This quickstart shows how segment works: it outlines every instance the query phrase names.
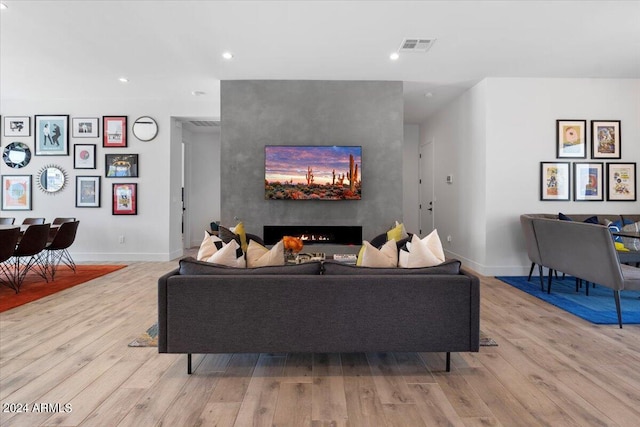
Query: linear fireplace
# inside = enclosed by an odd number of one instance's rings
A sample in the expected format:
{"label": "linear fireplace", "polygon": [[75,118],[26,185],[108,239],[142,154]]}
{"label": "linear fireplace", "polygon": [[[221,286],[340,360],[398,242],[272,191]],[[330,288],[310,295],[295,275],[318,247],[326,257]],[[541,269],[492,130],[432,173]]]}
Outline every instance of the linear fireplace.
{"label": "linear fireplace", "polygon": [[353,245],[362,245],[362,226],[309,226],[305,225],[293,226],[286,226],[264,225],[263,236],[265,244],[270,245],[274,244],[281,240],[283,236],[287,236],[300,237],[305,245],[310,244],[330,244]]}

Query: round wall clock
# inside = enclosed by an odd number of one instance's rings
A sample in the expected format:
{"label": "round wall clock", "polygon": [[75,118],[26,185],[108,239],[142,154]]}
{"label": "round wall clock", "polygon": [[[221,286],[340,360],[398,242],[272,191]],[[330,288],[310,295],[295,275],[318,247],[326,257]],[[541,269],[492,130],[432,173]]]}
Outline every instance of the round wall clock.
{"label": "round wall clock", "polygon": [[12,142],[6,146],[3,152],[3,160],[9,167],[14,168],[21,168],[25,166],[30,162],[31,158],[31,152],[28,146],[21,142]]}
{"label": "round wall clock", "polygon": [[132,129],[134,136],[141,141],[150,141],[156,137],[158,132],[158,127],[156,122],[152,117],[144,116],[137,119],[134,123]]}

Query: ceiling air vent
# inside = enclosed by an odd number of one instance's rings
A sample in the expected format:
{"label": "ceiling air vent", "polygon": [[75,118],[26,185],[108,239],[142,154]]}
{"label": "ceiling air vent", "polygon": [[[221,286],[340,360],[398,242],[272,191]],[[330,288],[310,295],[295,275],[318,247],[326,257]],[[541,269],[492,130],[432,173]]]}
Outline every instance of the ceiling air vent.
{"label": "ceiling air vent", "polygon": [[405,38],[402,42],[398,52],[427,52],[435,42],[437,40],[435,39]]}
{"label": "ceiling air vent", "polygon": [[219,126],[219,122],[215,121],[190,121],[189,123],[195,126],[202,127],[217,127]]}

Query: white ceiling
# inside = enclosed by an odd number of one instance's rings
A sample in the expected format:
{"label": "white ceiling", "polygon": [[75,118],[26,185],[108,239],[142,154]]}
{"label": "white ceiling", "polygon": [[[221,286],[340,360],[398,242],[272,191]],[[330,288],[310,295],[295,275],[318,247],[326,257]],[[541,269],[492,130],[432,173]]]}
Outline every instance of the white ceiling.
{"label": "white ceiling", "polygon": [[[71,98],[75,97],[177,99],[190,97],[193,90],[202,90],[218,102],[219,80],[238,79],[400,80],[405,82],[405,123],[418,123],[453,98],[485,77],[640,78],[640,1],[260,1],[52,1],[0,0],[9,6],[0,16],[0,99],[21,98]],[[399,61],[388,60],[405,37],[438,38],[429,52],[401,54]],[[221,53],[227,49],[235,55],[231,61],[222,60]],[[126,86],[116,80],[123,74],[131,80]]]}

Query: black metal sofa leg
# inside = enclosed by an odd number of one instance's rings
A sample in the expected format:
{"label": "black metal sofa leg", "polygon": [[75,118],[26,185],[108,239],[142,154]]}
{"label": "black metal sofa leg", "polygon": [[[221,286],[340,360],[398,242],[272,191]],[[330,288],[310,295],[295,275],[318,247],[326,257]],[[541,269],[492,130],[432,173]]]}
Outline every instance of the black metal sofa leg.
{"label": "black metal sofa leg", "polygon": [[532,276],[532,273],[534,269],[535,265],[536,264],[532,262],[530,270],[528,277],[528,279],[526,280],[530,281]]}
{"label": "black metal sofa leg", "polygon": [[622,329],[622,321],[621,312],[620,297],[619,290],[614,290],[614,297],[616,306],[619,328]]}
{"label": "black metal sofa leg", "polygon": [[446,372],[450,372],[451,370],[451,356],[450,352],[447,352],[446,355]]}
{"label": "black metal sofa leg", "polygon": [[189,353],[187,355],[187,372],[190,376],[192,373],[192,355],[193,354]]}
{"label": "black metal sofa leg", "polygon": [[542,265],[539,265],[539,278],[541,286],[541,291],[544,291],[544,280],[543,269]]}

